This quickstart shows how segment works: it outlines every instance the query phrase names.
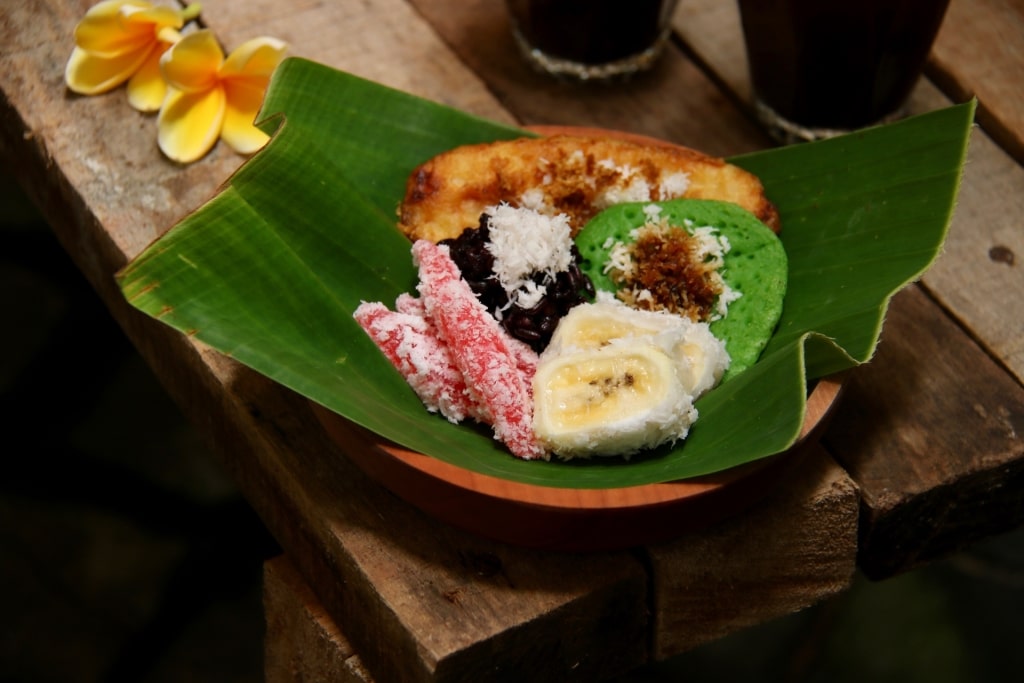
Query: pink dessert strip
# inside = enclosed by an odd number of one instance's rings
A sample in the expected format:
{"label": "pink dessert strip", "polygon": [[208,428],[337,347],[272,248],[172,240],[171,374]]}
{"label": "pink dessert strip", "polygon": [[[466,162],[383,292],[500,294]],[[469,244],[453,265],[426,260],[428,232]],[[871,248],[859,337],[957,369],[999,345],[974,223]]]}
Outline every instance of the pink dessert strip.
{"label": "pink dessert strip", "polygon": [[[399,312],[417,316],[426,319],[426,312],[422,300],[408,293],[401,293],[397,298],[395,304],[395,310]],[[431,321],[427,320],[428,324]]]}
{"label": "pink dessert strip", "polygon": [[[452,371],[457,373],[464,386],[468,404],[466,414],[482,422],[491,424],[493,419],[486,404],[472,385],[466,383],[460,371],[454,364],[451,354],[444,341],[440,336],[436,326],[428,316],[422,299],[407,293],[402,293],[396,298],[395,307],[396,312],[407,314],[422,319],[427,327],[427,333],[441,348],[447,360],[451,365]],[[526,352],[535,353],[530,347],[524,344]],[[534,363],[533,372],[536,372],[536,362],[539,362],[539,357]],[[522,364],[529,363],[525,359]]]}
{"label": "pink dessert strip", "polygon": [[536,372],[539,361],[539,355],[528,344],[506,334],[505,336],[525,386],[530,404],[532,405],[533,384],[532,380]]}
{"label": "pink dessert strip", "polygon": [[426,319],[414,313],[390,311],[384,304],[363,302],[354,313],[354,318],[408,383],[430,412],[441,412],[450,422],[457,423],[469,416],[489,423],[489,417],[474,400],[459,369],[455,365],[449,351]]}
{"label": "pink dessert strip", "polygon": [[413,244],[413,257],[419,269],[419,292],[428,317],[433,323],[468,385],[474,388],[491,413],[496,437],[507,445],[514,455],[525,460],[548,457],[534,436],[532,425],[531,379],[520,370],[520,360],[511,347],[508,336],[473,293],[450,256],[449,247],[424,240],[419,240]]}
{"label": "pink dessert strip", "polygon": [[[539,355],[528,344],[508,335],[504,335],[521,373],[528,388],[532,389],[532,378],[536,371],[539,360]],[[433,323],[427,316],[422,300],[407,293],[402,293],[396,300],[396,311],[425,318],[428,324],[433,328]],[[435,327],[434,334],[437,335]]]}

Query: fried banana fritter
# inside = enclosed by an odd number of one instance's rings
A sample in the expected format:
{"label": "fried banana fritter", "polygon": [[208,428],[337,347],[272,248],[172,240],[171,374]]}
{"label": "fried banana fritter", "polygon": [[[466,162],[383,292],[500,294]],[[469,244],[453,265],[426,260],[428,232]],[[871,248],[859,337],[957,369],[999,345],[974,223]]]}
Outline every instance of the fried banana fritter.
{"label": "fried banana fritter", "polygon": [[477,226],[483,209],[504,202],[550,214],[567,213],[574,234],[591,218],[606,207],[628,201],[660,201],[678,198],[718,199],[741,205],[777,232],[779,228],[778,211],[766,197],[758,177],[723,160],[686,148],[614,138],[559,135],[463,146],[438,155],[415,169],[407,183],[406,195],[399,208],[399,227],[409,238],[436,241],[457,237],[464,229]]}

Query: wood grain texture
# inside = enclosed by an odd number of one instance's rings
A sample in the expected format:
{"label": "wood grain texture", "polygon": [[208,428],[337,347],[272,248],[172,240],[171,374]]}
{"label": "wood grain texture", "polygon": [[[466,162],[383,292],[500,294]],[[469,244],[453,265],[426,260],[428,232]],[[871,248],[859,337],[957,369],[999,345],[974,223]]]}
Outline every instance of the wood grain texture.
{"label": "wood grain texture", "polygon": [[95,97],[76,96],[64,87],[63,69],[73,46],[71,37],[74,26],[91,2],[24,2],[4,4],[1,26],[3,45],[0,68],[4,96],[2,148],[5,157],[21,160],[19,180],[52,224],[64,224],[65,228],[56,233],[81,269],[106,300],[120,298],[111,274],[199,204],[211,196],[220,182],[242,163],[242,159],[220,146],[200,164],[182,168],[162,157],[157,149],[155,117],[131,110],[123,88]]}
{"label": "wood grain texture", "polygon": [[[496,668],[511,676],[530,670],[539,642],[553,661],[549,680],[561,680],[572,666],[583,681],[599,670],[623,671],[644,661],[648,627],[644,607],[647,579],[642,567],[628,554],[592,556],[583,566],[575,556],[535,553],[480,540],[439,523],[404,504],[360,473],[318,427],[305,399],[209,350],[201,351],[203,365],[215,373],[208,397],[197,392],[197,387],[171,383],[172,395],[190,397],[182,408],[208,434],[244,493],[336,623],[365,624],[349,636],[367,667],[382,680],[439,681],[458,679],[466,672],[485,680]],[[563,637],[568,629],[577,634],[576,638]]]}
{"label": "wood grain texture", "polygon": [[837,412],[823,441],[861,488],[863,512],[860,564],[867,575],[882,579],[959,549],[976,540],[1018,526],[1024,514],[1024,390],[940,312],[918,287],[903,291],[894,301],[879,350],[872,362],[851,375],[842,410]]}
{"label": "wood grain texture", "polygon": [[652,656],[656,660],[664,659],[743,628],[803,609],[848,587],[856,569],[858,510],[857,488],[846,473],[816,444],[810,444],[800,473],[779,486],[774,495],[758,504],[742,517],[726,521],[703,533],[684,536],[674,541],[644,549],[652,570],[652,608],[655,625]]}
{"label": "wood grain texture", "polygon": [[265,624],[264,651],[264,679],[266,683],[298,683],[302,681],[330,681],[336,683],[372,683],[372,678],[347,639],[323,608],[297,571],[283,555],[266,562],[264,566],[263,601]]}
{"label": "wood grain texture", "polygon": [[[655,627],[652,658],[663,660],[739,630],[805,608],[848,587],[856,567],[858,499],[855,485],[820,447],[812,445],[806,455],[806,467],[751,510],[750,514],[642,551],[653,569],[652,606]],[[274,683],[303,679],[291,673],[297,670],[360,672],[342,632],[283,557],[267,563],[267,625],[288,624],[268,631],[268,672],[275,671]],[[292,655],[291,671],[281,665],[296,648],[302,649],[301,659]],[[323,647],[325,639],[337,642],[336,648]],[[459,600],[457,591],[449,599]]]}
{"label": "wood grain texture", "polygon": [[308,58],[367,79],[504,123],[515,123],[508,112],[488,90],[478,76],[455,56],[444,42],[405,0],[375,0],[363,2],[322,2],[318,0],[302,0],[284,3],[273,0],[203,0],[202,17],[205,24],[213,29],[227,49],[259,35],[270,35],[289,43],[289,55]]}
{"label": "wood grain texture", "polygon": [[[251,459],[228,459],[235,476],[287,553],[301,566],[302,576],[317,588],[317,597],[334,622],[359,624],[350,639],[377,680],[489,680],[498,672],[511,678],[529,676],[539,656],[547,663],[548,680],[591,680],[601,671],[620,672],[644,662],[647,627],[643,608],[647,579],[634,559],[623,554],[589,558],[585,566],[572,556],[536,555],[463,535],[397,502],[390,494],[361,476],[329,443],[318,449],[309,434],[317,431],[300,398],[282,400],[280,387],[240,367],[230,381],[245,401],[232,406],[228,415],[206,414],[224,433],[219,445]],[[232,428],[245,421],[248,414],[253,426],[272,424],[274,432]]]}
{"label": "wood grain texture", "polygon": [[987,133],[1020,163],[1024,163],[1024,90],[1019,86],[1024,72],[1024,5],[1017,0],[951,0],[945,19],[933,48],[928,74],[955,99],[962,101],[976,96],[979,101],[978,120]]}
{"label": "wood grain texture", "polygon": [[1021,228],[1021,218],[1024,213],[1024,168],[998,146],[978,127],[972,133],[963,182],[944,251],[921,281],[932,295],[970,334],[981,342],[986,351],[1013,374],[1019,382],[1024,383],[1024,297],[1021,292],[1024,281],[1024,232]]}

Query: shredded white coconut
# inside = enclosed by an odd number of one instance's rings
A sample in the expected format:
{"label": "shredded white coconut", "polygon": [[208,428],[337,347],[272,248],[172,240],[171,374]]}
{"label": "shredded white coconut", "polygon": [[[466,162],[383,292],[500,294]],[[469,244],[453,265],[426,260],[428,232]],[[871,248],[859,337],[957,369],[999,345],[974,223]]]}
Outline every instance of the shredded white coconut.
{"label": "shredded white coconut", "polygon": [[651,188],[649,184],[643,177],[635,176],[630,179],[626,186],[613,186],[608,188],[595,198],[595,207],[604,208],[622,203],[631,202],[647,201],[651,199]]}
{"label": "shredded white coconut", "polygon": [[722,284],[722,290],[716,302],[716,308],[715,312],[711,317],[712,321],[721,319],[726,317],[728,313],[728,308],[731,303],[742,297],[742,292],[732,289],[723,279]]}
{"label": "shredded white coconut", "polygon": [[706,226],[697,228],[690,232],[697,239],[698,247],[695,255],[703,262],[712,264],[717,268],[722,266],[724,262],[724,254],[728,252],[728,241],[723,242],[719,238],[718,229],[711,227]]}
{"label": "shredded white coconut", "polygon": [[532,187],[524,192],[520,197],[520,205],[524,208],[542,213],[546,213],[550,210],[544,191],[538,187]]}
{"label": "shredded white coconut", "polygon": [[[513,207],[505,203],[488,208],[490,237],[487,247],[494,258],[493,272],[509,296],[509,305],[516,304],[524,308],[532,308],[546,295],[546,284],[554,281],[557,273],[568,269],[572,262],[570,221],[565,214],[545,215],[533,209]],[[542,272],[542,284],[535,283],[534,276]]]}
{"label": "shredded white coconut", "polygon": [[623,277],[628,278],[632,276],[634,271],[633,268],[632,251],[629,245],[622,242],[615,242],[608,253],[608,258],[603,267],[603,273],[606,274],[614,270],[621,274]]}
{"label": "shredded white coconut", "polygon": [[678,197],[683,195],[689,187],[689,180],[688,175],[684,172],[676,172],[662,177],[659,187],[661,199],[668,199]]}

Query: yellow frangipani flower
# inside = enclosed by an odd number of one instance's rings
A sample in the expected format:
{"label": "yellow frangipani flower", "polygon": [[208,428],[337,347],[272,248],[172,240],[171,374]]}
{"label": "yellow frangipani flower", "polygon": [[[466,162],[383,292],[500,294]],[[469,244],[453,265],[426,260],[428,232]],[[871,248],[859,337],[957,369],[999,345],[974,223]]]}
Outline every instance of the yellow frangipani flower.
{"label": "yellow frangipani flower", "polygon": [[249,155],[261,148],[269,137],[253,125],[272,73],[285,55],[288,46],[280,40],[264,37],[248,40],[226,57],[214,35],[208,30],[200,30],[184,37],[167,51],[160,60],[161,70],[170,90],[157,118],[159,147],[170,159],[183,163],[189,163],[203,157],[221,137],[236,152]]}
{"label": "yellow frangipani flower", "polygon": [[178,30],[199,14],[200,5],[193,4],[183,10],[156,6],[144,0],[105,0],[89,9],[75,29],[75,47],[65,69],[65,82],[73,92],[88,95],[104,93],[126,82],[129,103],[140,111],[157,111],[166,95],[166,85],[159,71],[159,58],[180,36]]}

